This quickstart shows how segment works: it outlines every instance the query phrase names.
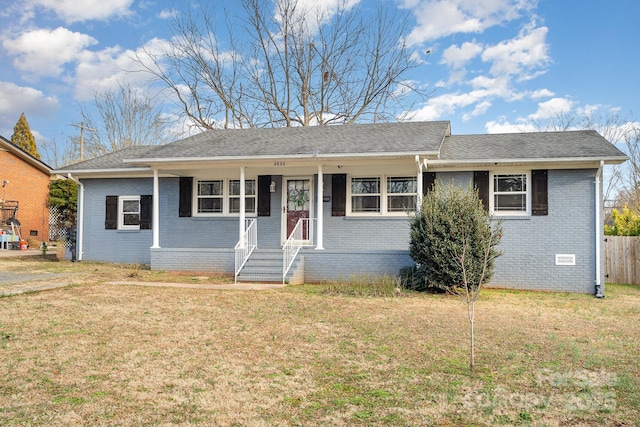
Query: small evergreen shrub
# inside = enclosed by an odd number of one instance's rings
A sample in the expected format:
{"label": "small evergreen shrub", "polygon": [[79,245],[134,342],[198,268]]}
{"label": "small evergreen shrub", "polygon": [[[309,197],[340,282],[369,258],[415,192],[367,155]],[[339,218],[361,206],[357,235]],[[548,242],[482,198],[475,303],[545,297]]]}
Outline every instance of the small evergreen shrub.
{"label": "small evergreen shrub", "polygon": [[439,184],[425,196],[420,210],[411,220],[410,245],[410,255],[417,265],[418,280],[412,279],[412,288],[422,291],[434,288],[452,292],[466,284],[474,284],[480,286],[490,280],[493,270],[495,256],[499,256],[496,246],[502,233],[499,221],[492,224],[492,220],[475,191],[458,187],[452,183],[446,184]]}

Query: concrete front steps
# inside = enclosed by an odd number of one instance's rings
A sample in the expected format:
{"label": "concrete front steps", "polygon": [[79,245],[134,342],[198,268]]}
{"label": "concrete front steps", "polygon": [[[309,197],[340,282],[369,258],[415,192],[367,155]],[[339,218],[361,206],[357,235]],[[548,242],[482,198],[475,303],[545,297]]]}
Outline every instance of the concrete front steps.
{"label": "concrete front steps", "polygon": [[[237,282],[252,283],[256,282],[263,283],[282,283],[283,261],[283,253],[281,249],[266,249],[256,248],[247,261],[238,275]],[[292,284],[300,284],[304,283],[304,258],[299,254],[287,275],[285,283]]]}

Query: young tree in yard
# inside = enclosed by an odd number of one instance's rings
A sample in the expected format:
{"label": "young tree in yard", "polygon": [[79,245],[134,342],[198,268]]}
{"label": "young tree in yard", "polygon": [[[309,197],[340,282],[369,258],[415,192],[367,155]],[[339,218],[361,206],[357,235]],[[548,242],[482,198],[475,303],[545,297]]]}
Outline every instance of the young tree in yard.
{"label": "young tree in yard", "polygon": [[[293,0],[242,0],[239,15],[231,16],[201,4],[197,13],[176,16],[171,27],[173,37],[169,42],[152,44],[143,52],[137,54],[136,60],[153,79],[169,89],[187,121],[200,129],[301,126],[396,120],[399,113],[409,110],[407,94],[422,93],[406,76],[408,71],[422,64],[419,47],[410,48],[405,41],[410,14],[395,7],[394,2],[378,2],[378,11],[364,10],[366,6],[356,2],[336,1],[329,7],[326,2],[312,2]],[[217,28],[216,19],[225,15],[226,32]]]}
{"label": "young tree in yard", "polygon": [[470,369],[473,370],[475,362],[475,339],[474,335],[475,303],[483,286],[492,276],[494,261],[500,254],[496,247],[503,233],[500,222],[493,222],[478,196],[477,191],[458,187],[451,183],[436,185],[424,199],[420,210],[411,220],[410,245],[410,254],[418,266],[418,273],[426,287],[442,289],[460,297],[466,303],[470,328]]}
{"label": "young tree in yard", "polygon": [[14,131],[11,137],[11,142],[40,161],[40,155],[37,148],[35,138],[32,133],[24,113],[22,113],[18,121],[14,127]]}

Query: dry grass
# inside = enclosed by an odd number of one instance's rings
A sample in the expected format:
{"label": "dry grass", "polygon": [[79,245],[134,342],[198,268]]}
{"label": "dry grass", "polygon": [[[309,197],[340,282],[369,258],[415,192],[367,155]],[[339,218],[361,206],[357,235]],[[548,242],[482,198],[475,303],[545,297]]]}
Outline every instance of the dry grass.
{"label": "dry grass", "polygon": [[[299,286],[267,291],[222,291],[106,285],[103,281],[126,279],[132,267],[85,263],[80,264],[0,260],[0,275],[11,269],[82,277],[81,283],[50,291],[0,298],[0,425],[124,425],[221,425],[225,426],[326,425],[637,425],[640,418],[640,288],[627,286],[607,286],[607,299],[599,300],[587,295],[518,292],[485,290],[477,305],[477,371],[470,375],[467,368],[467,327],[464,304],[449,295],[409,295],[402,298],[325,295],[325,286]],[[192,275],[150,272],[139,269],[136,274],[162,281],[192,280]]]}

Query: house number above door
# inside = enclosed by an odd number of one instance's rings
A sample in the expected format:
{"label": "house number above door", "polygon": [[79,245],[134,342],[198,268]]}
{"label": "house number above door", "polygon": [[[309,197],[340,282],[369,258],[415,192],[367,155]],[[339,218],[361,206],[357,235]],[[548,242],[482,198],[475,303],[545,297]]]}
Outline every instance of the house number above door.
{"label": "house number above door", "polygon": [[284,167],[285,166],[285,162],[283,161],[275,161],[274,164],[274,166],[280,167]]}

